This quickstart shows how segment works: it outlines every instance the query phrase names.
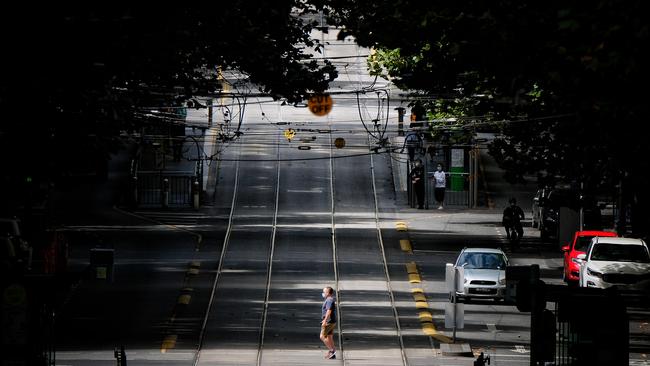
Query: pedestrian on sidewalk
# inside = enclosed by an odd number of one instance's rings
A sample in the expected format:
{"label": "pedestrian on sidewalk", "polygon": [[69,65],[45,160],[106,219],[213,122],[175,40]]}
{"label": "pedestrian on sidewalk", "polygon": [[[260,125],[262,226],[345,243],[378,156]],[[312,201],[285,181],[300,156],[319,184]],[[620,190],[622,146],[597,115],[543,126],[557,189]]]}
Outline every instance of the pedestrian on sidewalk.
{"label": "pedestrian on sidewalk", "polygon": [[434,192],[435,200],[437,201],[439,210],[443,209],[444,198],[445,194],[446,186],[446,179],[447,173],[443,169],[442,164],[437,164],[437,168],[433,175],[434,183]]}
{"label": "pedestrian on sidewalk", "polygon": [[411,179],[412,186],[416,195],[418,205],[418,209],[424,209],[424,168],[421,159],[417,159],[409,175]]}
{"label": "pedestrian on sidewalk", "polygon": [[333,336],[334,330],[336,327],[337,318],[336,305],[336,301],[333,288],[328,286],[324,288],[323,287],[322,296],[324,300],[322,307],[322,316],[320,336],[321,341],[323,342],[328,349],[325,359],[336,359],[336,351]]}

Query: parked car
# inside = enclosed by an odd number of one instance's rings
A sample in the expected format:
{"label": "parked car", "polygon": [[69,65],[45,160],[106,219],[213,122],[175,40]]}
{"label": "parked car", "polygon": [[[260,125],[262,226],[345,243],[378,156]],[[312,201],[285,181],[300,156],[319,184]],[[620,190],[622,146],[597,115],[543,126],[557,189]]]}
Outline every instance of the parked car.
{"label": "parked car", "polygon": [[488,298],[499,300],[504,299],[506,282],[505,271],[508,264],[508,259],[505,253],[501,249],[483,248],[464,248],[459,255],[455,263],[456,268],[463,268],[463,290],[455,292],[457,299],[462,298]]}
{"label": "parked car", "polygon": [[577,256],[580,261],[579,282],[580,287],[607,288],[615,285],[622,286],[635,285],[650,278],[650,252],[646,243],[641,239],[613,237],[594,237],[590,243],[586,253]]}
{"label": "parked car", "polygon": [[572,242],[562,247],[562,251],[564,252],[564,263],[563,278],[565,282],[571,285],[577,285],[579,280],[580,260],[577,259],[578,255],[585,254],[588,247],[593,237],[615,237],[618,235],[614,232],[606,231],[577,231],[575,234]]}

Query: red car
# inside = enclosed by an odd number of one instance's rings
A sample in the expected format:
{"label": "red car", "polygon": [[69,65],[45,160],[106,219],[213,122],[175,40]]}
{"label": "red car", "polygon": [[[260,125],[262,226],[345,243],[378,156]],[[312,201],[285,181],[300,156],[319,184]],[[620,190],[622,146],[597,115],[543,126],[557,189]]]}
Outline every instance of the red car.
{"label": "red car", "polygon": [[564,281],[570,284],[577,284],[579,280],[579,265],[577,261],[577,256],[580,254],[584,254],[593,237],[615,237],[618,235],[614,232],[604,231],[577,231],[574,236],[573,242],[570,244],[562,247],[562,251],[564,252],[564,268],[563,275]]}

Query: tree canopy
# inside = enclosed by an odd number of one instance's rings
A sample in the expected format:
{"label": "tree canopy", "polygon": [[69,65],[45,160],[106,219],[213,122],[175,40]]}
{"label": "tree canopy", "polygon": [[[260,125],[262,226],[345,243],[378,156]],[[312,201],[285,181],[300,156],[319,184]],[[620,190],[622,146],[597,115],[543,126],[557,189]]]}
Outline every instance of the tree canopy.
{"label": "tree canopy", "polygon": [[298,0],[287,0],[270,2],[233,0],[229,2],[191,5],[177,3],[135,4],[123,5],[110,3],[64,4],[59,3],[40,6],[17,5],[12,12],[3,12],[0,30],[4,49],[0,72],[0,104],[4,113],[0,134],[3,167],[17,174],[52,175],[66,160],[83,158],[87,154],[105,155],[115,148],[120,131],[137,130],[138,122],[133,113],[137,108],[174,105],[193,96],[209,96],[219,92],[220,84],[217,68],[229,68],[247,76],[264,94],[293,101],[303,100],[309,93],[325,90],[329,81],[336,77],[336,70],[329,62],[314,59],[311,55],[322,46],[310,37],[310,31],[316,25],[307,15],[316,11]]}
{"label": "tree canopy", "polygon": [[466,116],[480,116],[479,121],[514,121],[502,124],[504,136],[492,146],[492,152],[507,170],[509,180],[519,180],[524,174],[542,171],[555,175],[601,184],[603,175],[635,170],[641,165],[629,157],[648,154],[644,136],[638,133],[645,116],[648,78],[648,10],[645,2],[606,0],[585,3],[580,1],[522,2],[506,0],[454,2],[401,0],[397,1],[349,1],[331,0],[318,3],[329,9],[330,21],[342,27],[341,38],[352,34],[361,45],[378,50],[369,61],[371,70],[393,80],[402,87],[426,92],[430,97],[429,110],[434,113],[460,106]]}
{"label": "tree canopy", "polygon": [[524,175],[542,173],[541,180],[553,183],[555,179],[584,184],[587,191],[613,191],[616,184],[625,181],[627,202],[647,202],[647,178],[649,145],[643,127],[647,119],[648,56],[650,15],[647,2],[618,0],[526,2],[508,0],[455,2],[403,0],[393,1],[366,1],[323,0],[316,3],[329,10],[329,21],[343,28],[340,37],[352,35],[361,45],[374,48],[376,52],[369,60],[370,70],[392,80],[401,87],[421,91],[427,96],[430,115],[446,115],[456,113],[475,126],[488,124],[501,133],[490,147],[490,152],[506,171],[505,178],[511,182],[522,181]]}

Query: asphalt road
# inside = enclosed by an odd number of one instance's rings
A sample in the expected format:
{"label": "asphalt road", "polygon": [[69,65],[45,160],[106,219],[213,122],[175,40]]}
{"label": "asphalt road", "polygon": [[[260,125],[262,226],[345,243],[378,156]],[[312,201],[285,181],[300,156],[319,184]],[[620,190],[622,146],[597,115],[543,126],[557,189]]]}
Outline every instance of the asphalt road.
{"label": "asphalt road", "polygon": [[[444,327],[445,306],[449,302],[444,282],[444,269],[465,246],[501,247],[506,243],[499,225],[503,200],[514,191],[526,207],[525,199],[534,186],[505,186],[491,161],[483,161],[494,209],[415,210],[407,207],[404,197],[394,193],[390,154],[367,154],[375,144],[359,123],[359,113],[368,121],[375,115],[376,98],[363,99],[359,112],[353,96],[343,96],[328,117],[313,118],[307,110],[279,106],[274,110],[260,108],[264,114],[249,112],[242,138],[224,145],[217,170],[216,185],[211,202],[199,210],[142,209],[131,211],[111,207],[103,190],[90,190],[77,209],[68,206],[64,224],[71,241],[71,271],[84,269],[88,264],[88,251],[95,247],[115,249],[115,274],[113,282],[84,278],[69,296],[56,321],[57,365],[115,365],[113,346],[125,345],[130,365],[301,365],[334,364],[357,365],[471,365],[474,358],[443,355],[441,350],[454,334]],[[465,304],[464,329],[457,330],[457,342],[469,345],[474,352],[484,351],[491,355],[492,365],[528,365],[529,345],[529,316],[508,305],[486,301]],[[539,241],[537,231],[527,226],[521,249],[509,254],[512,264],[540,264],[543,281],[561,283],[560,251]],[[339,352],[338,360],[323,360],[325,349],[318,338],[322,287],[329,285],[336,287],[341,316],[335,338]],[[359,77],[362,68],[343,76],[339,88],[369,85],[373,81]],[[630,325],[641,342],[647,338],[643,314]],[[361,51],[353,44],[339,43],[334,54],[356,54]],[[283,137],[285,127],[296,128],[297,136],[290,142]],[[412,253],[401,250],[400,240],[411,240]],[[344,137],[346,146],[338,150],[331,142]],[[420,281],[409,281],[409,272],[415,267]],[[408,231],[396,231],[396,222],[406,222]],[[425,302],[416,302],[415,290],[420,291]],[[430,320],[422,321],[422,313],[430,313]],[[395,134],[393,118],[390,133]]]}

